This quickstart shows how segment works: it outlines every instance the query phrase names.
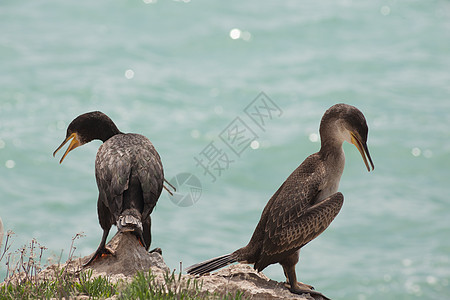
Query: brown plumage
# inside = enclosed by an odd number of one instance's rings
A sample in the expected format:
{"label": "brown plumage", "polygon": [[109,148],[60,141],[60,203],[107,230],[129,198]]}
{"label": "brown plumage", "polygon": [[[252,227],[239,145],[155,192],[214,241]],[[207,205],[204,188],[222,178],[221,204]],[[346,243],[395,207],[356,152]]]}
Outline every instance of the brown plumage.
{"label": "brown plumage", "polygon": [[200,263],[187,268],[188,273],[201,275],[235,262],[254,264],[256,270],[261,271],[270,264],[281,263],[292,293],[300,294],[304,293],[321,294],[301,287],[296,280],[295,266],[298,261],[300,249],[323,232],[337,215],[343,205],[343,195],[337,191],[340,179],[344,168],[345,158],[342,146],[344,141],[352,143],[358,148],[369,171],[370,171],[368,160],[373,170],[374,167],[366,145],[368,130],[365,118],[357,108],[344,104],[338,104],[333,106],[325,112],[320,125],[321,147],[320,151],[311,155],[291,174],[270,199],[263,211],[259,222],[248,245],[229,254]]}
{"label": "brown plumage", "polygon": [[144,247],[148,250],[151,243],[151,220],[150,215],[155,206],[163,188],[164,174],[160,157],[153,145],[145,136],[130,133],[126,134],[119,131],[111,119],[103,113],[96,111],[80,115],[71,122],[67,130],[66,138],[53,155],[66,143],[72,139],[70,145],[61,159],[61,163],[69,152],[77,147],[96,139],[104,141],[98,150],[95,162],[95,172],[99,195],[97,205],[99,222],[103,230],[103,235],[99,246],[97,250],[85,265],[89,264],[95,259],[105,253],[113,251],[105,247],[107,237],[112,225],[116,225],[120,231],[131,231],[135,233]]}

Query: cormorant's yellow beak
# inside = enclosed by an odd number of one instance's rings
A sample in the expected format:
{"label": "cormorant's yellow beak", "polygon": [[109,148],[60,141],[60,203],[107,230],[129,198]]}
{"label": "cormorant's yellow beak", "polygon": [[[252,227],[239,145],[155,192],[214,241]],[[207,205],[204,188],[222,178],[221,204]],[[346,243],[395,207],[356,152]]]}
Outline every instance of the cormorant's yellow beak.
{"label": "cormorant's yellow beak", "polygon": [[73,138],[68,148],[62,157],[60,161],[60,163],[61,163],[69,152],[79,146],[80,146],[80,143],[77,136],[77,133],[73,133],[68,137],[66,138],[58,148],[54,151],[53,156],[71,139]]}
{"label": "cormorant's yellow beak", "polygon": [[[369,172],[371,171],[367,160],[368,159],[372,168],[373,171],[374,169],[374,165],[373,163],[367,147],[366,143],[362,143],[358,137],[355,134],[351,133],[351,142],[356,146],[360,153]],[[367,155],[367,159],[366,158]]]}

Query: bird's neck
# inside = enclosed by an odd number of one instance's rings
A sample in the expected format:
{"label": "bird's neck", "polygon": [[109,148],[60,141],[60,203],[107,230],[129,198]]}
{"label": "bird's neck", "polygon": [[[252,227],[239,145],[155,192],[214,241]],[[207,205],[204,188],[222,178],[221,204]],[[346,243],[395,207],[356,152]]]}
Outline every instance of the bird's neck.
{"label": "bird's neck", "polygon": [[114,123],[110,122],[106,123],[102,123],[95,126],[95,130],[92,134],[92,139],[97,139],[103,141],[101,142],[105,142],[112,137],[118,134],[122,134],[122,132],[118,129]]}
{"label": "bird's neck", "polygon": [[319,152],[324,159],[324,160],[329,161],[333,161],[336,163],[341,161],[345,161],[345,157],[342,145],[343,145],[343,141],[335,141],[334,143],[330,142],[322,142],[321,148]]}
{"label": "bird's neck", "polygon": [[321,191],[318,197],[319,202],[330,196],[338,191],[340,180],[344,170],[345,164],[345,157],[342,145],[343,144],[342,140],[339,144],[338,142],[332,143],[322,143],[322,146],[319,152],[319,154],[323,163],[323,166],[326,170],[326,178],[324,178],[325,185],[321,187]]}
{"label": "bird's neck", "polygon": [[331,124],[328,126],[321,126],[320,130],[321,142],[321,148],[319,153],[324,161],[325,161],[327,166],[331,166],[334,168],[333,173],[338,174],[342,174],[344,168],[345,162],[345,157],[343,149],[343,143],[346,139],[345,132],[340,126],[335,126],[339,124]]}
{"label": "bird's neck", "polygon": [[123,134],[117,128],[116,126],[114,131],[113,129],[103,132],[103,134],[99,139],[103,141],[101,142],[105,142],[112,137],[118,134]]}
{"label": "bird's neck", "polygon": [[328,119],[326,120],[322,120],[319,131],[320,133],[321,144],[321,148],[320,152],[325,153],[343,153],[342,146],[344,141],[351,142],[351,137],[349,131],[345,127],[342,122],[338,119]]}

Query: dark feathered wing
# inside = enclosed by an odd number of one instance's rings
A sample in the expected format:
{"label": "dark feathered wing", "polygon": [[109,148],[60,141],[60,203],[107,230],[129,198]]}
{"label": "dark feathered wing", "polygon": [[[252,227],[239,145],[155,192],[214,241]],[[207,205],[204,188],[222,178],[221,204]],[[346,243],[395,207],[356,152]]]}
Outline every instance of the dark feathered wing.
{"label": "dark feathered wing", "polygon": [[163,168],[160,157],[151,143],[147,139],[146,145],[145,152],[140,154],[136,164],[136,170],[139,179],[141,183],[141,187],[143,192],[144,206],[143,216],[149,216],[153,210],[162,191],[163,187],[164,177]]}
{"label": "dark feathered wing", "polygon": [[277,262],[282,258],[293,253],[308,243],[322,233],[328,227],[339,212],[343,203],[343,195],[340,193],[336,193],[315,205],[298,214],[298,216],[290,222],[289,220],[292,216],[292,213],[285,214],[289,216],[275,228],[268,228],[268,237],[264,240],[261,255],[259,261],[255,264],[255,268],[259,270],[263,269],[268,265],[276,261]]}
{"label": "dark feathered wing", "polygon": [[95,166],[95,171],[98,189],[99,189],[99,201],[103,203],[98,203],[99,207],[106,207],[113,216],[114,222],[116,221],[122,210],[122,205],[123,193],[128,187],[129,179],[131,171],[131,160],[127,149],[122,149],[118,144],[109,142],[115,140],[115,136],[100,146],[97,154]]}
{"label": "dark feathered wing", "polygon": [[287,179],[274,196],[269,202],[263,213],[262,219],[265,218],[265,226],[261,226],[261,230],[264,230],[263,239],[260,254],[255,264],[256,270],[261,270],[270,264],[278,262],[284,257],[296,251],[316,237],[328,227],[331,222],[338,213],[343,203],[343,194],[337,193],[325,199],[319,203],[316,203],[320,190],[324,171],[321,166],[317,161],[317,155],[312,155],[305,160]]}
{"label": "dark feathered wing", "polygon": [[143,217],[148,216],[154,208],[162,190],[164,174],[161,161],[159,156],[152,144],[146,137],[136,134],[120,134],[114,136],[101,145],[97,153],[95,169],[97,183],[100,195],[99,196],[99,207],[103,206],[107,208],[114,217],[114,223],[123,210],[123,192],[129,188],[129,181],[132,173],[137,176],[141,184],[144,202]]}

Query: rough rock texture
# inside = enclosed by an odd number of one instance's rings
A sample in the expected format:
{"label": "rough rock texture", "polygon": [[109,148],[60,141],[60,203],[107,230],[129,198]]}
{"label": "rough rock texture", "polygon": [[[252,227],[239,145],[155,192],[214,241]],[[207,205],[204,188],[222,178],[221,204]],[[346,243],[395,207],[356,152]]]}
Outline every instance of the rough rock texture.
{"label": "rough rock texture", "polygon": [[[99,274],[104,273],[109,275],[122,274],[125,276],[133,276],[139,271],[148,270],[154,267],[159,269],[164,272],[170,272],[162,257],[159,253],[149,253],[139,243],[137,238],[132,234],[128,232],[122,233],[118,232],[111,240],[108,244],[107,247],[115,251],[115,256],[110,255],[102,257],[94,261],[88,268],[92,268],[94,272]],[[83,262],[87,261],[90,257],[81,258]]]}
{"label": "rough rock texture", "polygon": [[304,299],[319,300],[324,298],[318,296],[312,297],[308,294],[298,295],[292,293],[286,288],[284,283],[277,282],[268,278],[261,272],[259,273],[250,266],[249,265],[237,264],[222,269],[210,275],[204,275],[198,279],[203,280],[203,284],[202,288],[212,293],[224,293],[230,292],[233,293],[239,290],[245,294],[242,296],[254,299]]}
{"label": "rough rock texture", "polygon": [[[262,273],[257,273],[250,265],[237,264],[222,269],[212,274],[199,277],[195,277],[190,275],[182,275],[181,282],[194,278],[202,282],[202,291],[212,294],[234,294],[238,291],[242,292],[245,298],[258,299],[299,299],[320,300],[325,299],[318,295],[310,296],[309,294],[297,295],[293,294],[286,288],[284,283],[277,282],[269,279]],[[108,247],[115,251],[115,255],[107,255],[96,260],[89,266],[85,268],[93,269],[93,276],[108,276],[112,282],[116,282],[120,280],[131,281],[137,271],[146,271],[152,268],[152,274],[156,276],[156,281],[161,284],[164,283],[164,274],[171,271],[165,263],[162,256],[158,253],[149,253],[141,246],[136,238],[132,233],[117,233],[108,244]],[[68,272],[79,272],[82,268],[82,263],[87,261],[91,256],[87,256],[73,261],[68,264],[59,266],[54,264],[40,273],[45,278],[47,274],[52,274],[57,267],[66,267]]]}

